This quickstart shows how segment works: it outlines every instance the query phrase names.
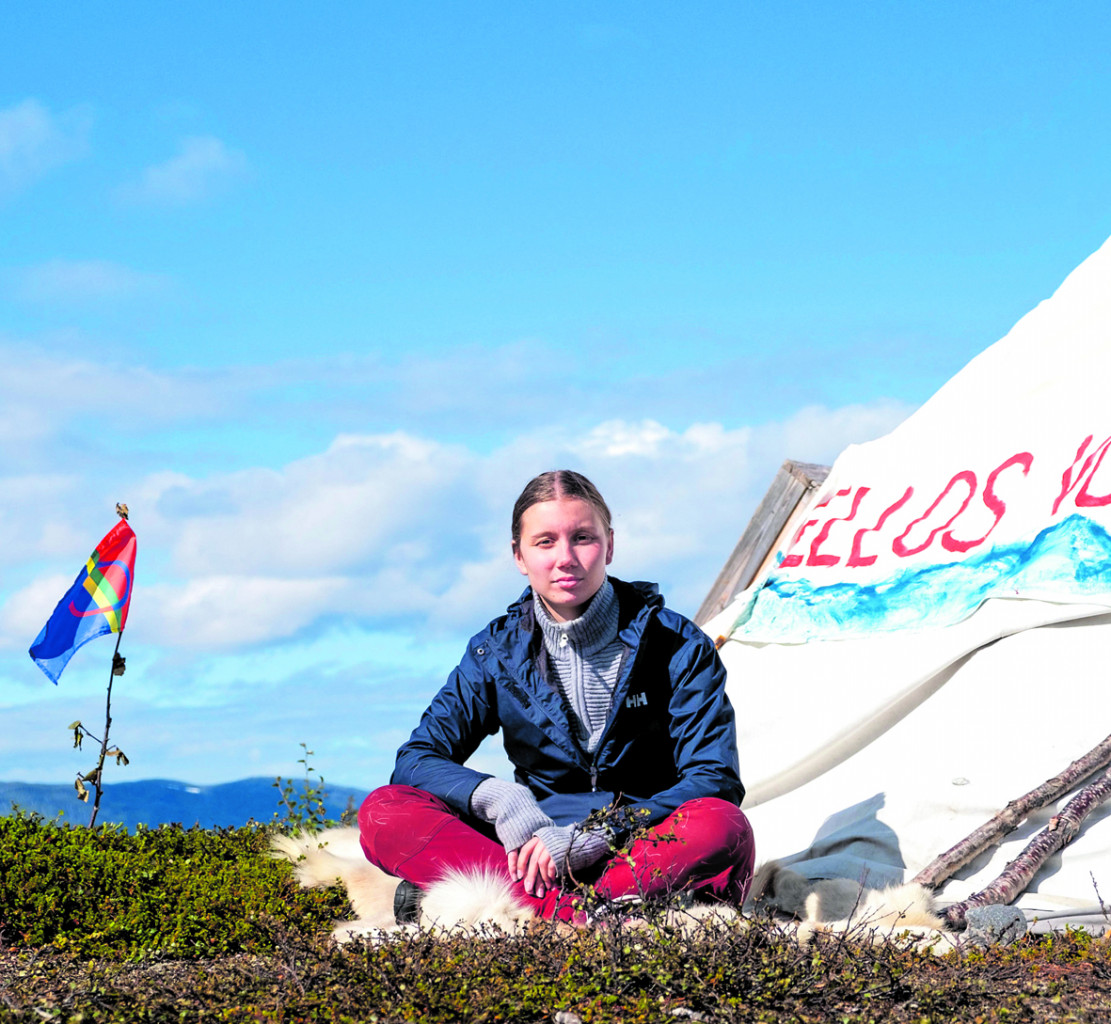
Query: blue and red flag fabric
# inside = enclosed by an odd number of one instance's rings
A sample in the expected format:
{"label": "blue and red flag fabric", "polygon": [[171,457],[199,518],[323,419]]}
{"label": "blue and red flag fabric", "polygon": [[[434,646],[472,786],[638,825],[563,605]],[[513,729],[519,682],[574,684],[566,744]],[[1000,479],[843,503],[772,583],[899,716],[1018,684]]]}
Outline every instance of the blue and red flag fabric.
{"label": "blue and red flag fabric", "polygon": [[97,636],[121,632],[126,624],[133,583],[136,548],[136,537],[128,522],[122,520],[102,539],[30,648],[29,655],[56,685],[64,668],[77,649]]}

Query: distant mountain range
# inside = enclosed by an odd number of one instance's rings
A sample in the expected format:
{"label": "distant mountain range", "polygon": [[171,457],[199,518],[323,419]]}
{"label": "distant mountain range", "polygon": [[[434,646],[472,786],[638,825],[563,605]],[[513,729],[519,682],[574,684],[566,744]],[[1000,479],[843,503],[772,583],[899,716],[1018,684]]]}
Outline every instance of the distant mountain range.
{"label": "distant mountain range", "polygon": [[[284,816],[284,808],[279,809],[279,793],[272,778],[249,778],[244,780],[209,786],[198,786],[171,780],[152,780],[105,784],[97,823],[117,822],[132,830],[140,823],[150,826],[175,823],[206,828],[244,825],[251,819],[260,822],[272,821],[276,812]],[[83,825],[89,821],[91,805],[80,802],[71,784],[38,784],[0,781],[0,814],[11,813],[13,804],[22,810],[37,813],[52,819],[62,813],[64,823]],[[350,806],[356,810],[368,791],[328,784],[325,805],[329,817],[336,819]]]}

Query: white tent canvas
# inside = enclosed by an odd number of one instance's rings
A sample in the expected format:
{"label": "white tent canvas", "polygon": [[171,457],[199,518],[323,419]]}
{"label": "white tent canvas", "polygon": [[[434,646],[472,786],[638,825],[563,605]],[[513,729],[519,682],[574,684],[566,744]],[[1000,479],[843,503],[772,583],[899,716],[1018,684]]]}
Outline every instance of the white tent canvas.
{"label": "white tent canvas", "polygon": [[[863,877],[875,884],[907,879],[1018,796],[1047,780],[1111,733],[1111,397],[1111,240],[1073,272],[1057,291],[972,362],[890,435],[841,454],[773,569],[703,627],[712,636],[723,636],[730,695],[737,711],[741,764],[760,860],[782,859],[809,877]],[[1111,903],[1111,805],[1089,815],[1078,837],[1045,865],[1016,904],[1032,919],[1104,922],[1099,896]],[[991,882],[1053,814],[1051,806],[960,872],[942,891],[943,900],[961,900]]]}

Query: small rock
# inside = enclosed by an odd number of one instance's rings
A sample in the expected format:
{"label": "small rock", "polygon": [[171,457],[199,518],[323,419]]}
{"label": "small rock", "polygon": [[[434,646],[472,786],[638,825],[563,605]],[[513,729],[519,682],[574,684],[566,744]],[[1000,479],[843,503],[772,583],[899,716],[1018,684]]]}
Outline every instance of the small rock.
{"label": "small rock", "polygon": [[552,1016],[553,1024],[583,1024],[581,1017],[573,1012],[569,1011],[558,1011]]}
{"label": "small rock", "polygon": [[1027,932],[1026,918],[1021,911],[1011,906],[994,904],[969,909],[966,914],[966,929],[964,937],[966,942],[982,945],[1000,944],[1007,945],[1012,943]]}

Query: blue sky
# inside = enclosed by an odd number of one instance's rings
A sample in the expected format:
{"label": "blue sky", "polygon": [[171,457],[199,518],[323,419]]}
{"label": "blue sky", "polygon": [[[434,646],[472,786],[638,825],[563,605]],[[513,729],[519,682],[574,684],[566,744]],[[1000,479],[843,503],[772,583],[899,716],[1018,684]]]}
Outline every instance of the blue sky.
{"label": "blue sky", "polygon": [[1105,59],[1111,12],[1106,3],[727,3],[113,4],[62,3],[7,11],[0,53],[0,537],[6,556],[0,572],[0,779],[65,782],[89,759],[69,749],[65,724],[78,717],[99,732],[110,641],[87,645],[53,688],[25,650],[124,500],[139,538],[138,581],[122,649],[130,664],[115,699],[113,735],[133,761],[113,778],[170,777],[201,783],[293,771],[304,740],[327,779],[368,788],[386,780],[395,751],[473,633],[521,591],[507,542],[510,503],[533,473],[568,464],[594,477],[616,511],[616,575],[657,580],[679,611],[695,610],[783,458],[830,463],[845,445],[884,434],[1045,296],[1111,233],[1111,72]]}

